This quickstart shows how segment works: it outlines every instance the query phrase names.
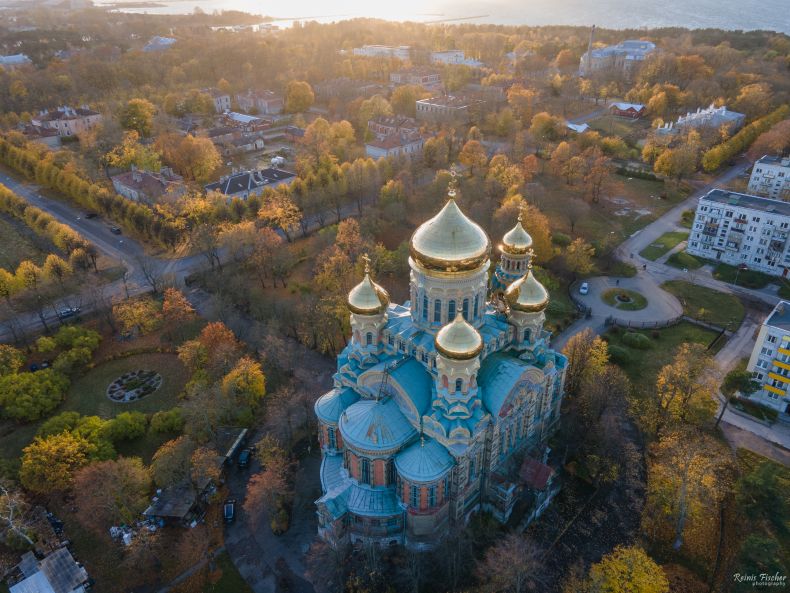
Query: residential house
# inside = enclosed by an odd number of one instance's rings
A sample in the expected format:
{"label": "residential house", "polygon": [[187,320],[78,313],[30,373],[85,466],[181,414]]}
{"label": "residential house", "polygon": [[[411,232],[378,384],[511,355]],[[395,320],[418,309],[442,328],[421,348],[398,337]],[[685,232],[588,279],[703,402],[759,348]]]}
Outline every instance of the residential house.
{"label": "residential house", "polygon": [[395,134],[410,134],[419,133],[420,125],[415,119],[409,117],[393,115],[395,116],[379,116],[368,121],[368,130],[378,138],[381,138]]}
{"label": "residential house", "polygon": [[609,110],[612,115],[633,119],[638,119],[644,116],[646,112],[646,108],[644,104],[617,102],[612,104]]}
{"label": "residential house", "polygon": [[438,90],[441,86],[441,75],[437,72],[428,68],[411,68],[389,73],[389,79],[392,84],[399,85],[418,85],[427,90]]}
{"label": "residential house", "polygon": [[387,87],[379,83],[361,80],[355,80],[343,77],[317,83],[313,88],[316,98],[321,101],[328,101],[334,99],[338,99],[342,101],[349,101],[359,97],[369,98],[377,94],[387,94]]}
{"label": "residential house", "polygon": [[585,123],[579,124],[575,124],[568,122],[566,124],[566,128],[572,132],[577,134],[581,134],[587,131],[591,127]]}
{"label": "residential house", "polygon": [[149,41],[143,48],[143,52],[156,52],[165,51],[178,41],[174,38],[154,36]]}
{"label": "residential house", "polygon": [[725,127],[729,133],[733,133],[743,126],[745,119],[744,114],[728,110],[726,106],[716,107],[712,103],[707,109],[698,108],[696,112],[687,114],[678,118],[676,122],[668,122],[656,129],[657,134],[673,134],[679,131],[684,131],[690,128],[699,129],[703,129],[718,130]]}
{"label": "residential house", "polygon": [[75,109],[67,106],[62,106],[52,111],[44,110],[30,122],[35,126],[56,130],[60,137],[65,137],[78,136],[82,133],[92,129],[102,122],[102,116],[99,112],[89,109],[86,105]]}
{"label": "residential house", "polygon": [[754,164],[748,185],[748,190],[754,194],[779,200],[790,201],[790,157],[782,157],[765,155]]}
{"label": "residential house", "polygon": [[376,137],[365,144],[366,152],[367,156],[375,159],[400,156],[402,155],[411,158],[422,153],[424,145],[424,139],[420,134],[412,135],[408,135],[394,134],[380,139]]}
{"label": "residential house", "polygon": [[186,191],[182,177],[173,172],[172,168],[164,167],[157,172],[141,170],[133,166],[132,170],[116,175],[111,178],[114,187],[117,193],[131,200],[153,203],[159,201],[164,197],[177,198],[183,195]]}
{"label": "residential house", "polygon": [[221,177],[219,181],[209,184],[205,186],[205,192],[218,191],[226,195],[228,199],[235,198],[246,199],[252,195],[260,195],[267,188],[274,188],[282,184],[288,184],[297,176],[293,173],[273,168],[251,171],[235,171],[230,175]]}
{"label": "residential house", "polygon": [[284,107],[284,101],[282,96],[272,91],[268,90],[257,91],[255,90],[249,90],[245,93],[236,94],[236,100],[240,109],[249,113],[254,113],[266,115],[280,114]]}
{"label": "residential house", "polygon": [[463,50],[448,50],[444,51],[438,51],[432,52],[430,57],[431,63],[437,64],[454,65],[464,65],[475,68],[484,66],[483,63],[477,60],[466,57]]}
{"label": "residential house", "polygon": [[41,126],[37,126],[30,124],[28,124],[21,127],[20,131],[29,142],[37,142],[45,145],[51,148],[57,148],[61,146],[60,135],[56,129],[48,128]]}
{"label": "residential house", "polygon": [[296,126],[286,126],[284,131],[285,139],[293,143],[297,143],[302,141],[306,132],[305,128],[303,128]]}
{"label": "residential house", "polygon": [[353,49],[353,55],[357,56],[370,57],[394,58],[406,61],[410,60],[410,46],[404,46],[370,45],[365,45],[361,47]]}
{"label": "residential house", "polygon": [[223,113],[231,108],[231,95],[215,88],[206,88],[200,91],[212,97],[216,113]]}
{"label": "residential house", "polygon": [[20,53],[19,54],[0,56],[0,68],[7,70],[12,70],[33,64],[28,56]]}
{"label": "residential house", "polygon": [[790,414],[790,302],[781,300],[765,319],[761,326],[746,369],[752,373],[753,378],[760,383],[761,387],[757,392],[749,396],[749,399],[776,410],[783,414]]}
{"label": "residential house", "polygon": [[444,95],[416,101],[416,116],[418,120],[437,122],[469,122],[478,116],[484,102],[478,99],[473,99],[463,96]]}
{"label": "residential house", "polygon": [[271,119],[263,118],[258,116],[230,111],[226,111],[223,115],[222,119],[225,124],[230,127],[236,128],[248,133],[259,132],[270,127],[273,123]]}
{"label": "residential house", "polygon": [[790,265],[790,203],[782,201],[719,189],[713,189],[699,199],[695,217],[688,241],[687,252],[695,256],[736,266],[740,266],[774,276],[787,277]]}
{"label": "residential house", "polygon": [[85,593],[89,587],[89,577],[84,567],[76,561],[66,547],[62,547],[49,554],[41,560],[37,559],[33,552],[27,552],[21,557],[21,561],[12,571],[7,581],[10,593]]}
{"label": "residential house", "polygon": [[618,71],[627,77],[631,77],[648,56],[656,50],[656,44],[643,40],[627,40],[615,45],[592,49],[595,27],[593,26],[591,33],[587,52],[581,56],[579,72],[581,76],[587,77],[599,71]]}

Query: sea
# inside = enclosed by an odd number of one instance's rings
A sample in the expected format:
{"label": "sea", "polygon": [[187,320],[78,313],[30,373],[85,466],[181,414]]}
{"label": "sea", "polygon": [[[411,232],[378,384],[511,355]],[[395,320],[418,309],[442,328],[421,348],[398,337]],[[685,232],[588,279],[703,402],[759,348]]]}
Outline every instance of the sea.
{"label": "sea", "polygon": [[158,14],[188,14],[198,8],[208,13],[225,10],[236,10],[273,17],[281,27],[290,26],[295,21],[315,20],[322,23],[361,17],[378,18],[395,21],[488,23],[506,25],[569,25],[588,26],[595,24],[600,27],[619,29],[641,29],[661,27],[716,28],[731,30],[770,30],[790,34],[790,0],[451,0],[399,0],[395,2],[360,0],[292,0],[288,3],[256,0],[94,0],[97,5],[115,5],[117,9],[126,12]]}

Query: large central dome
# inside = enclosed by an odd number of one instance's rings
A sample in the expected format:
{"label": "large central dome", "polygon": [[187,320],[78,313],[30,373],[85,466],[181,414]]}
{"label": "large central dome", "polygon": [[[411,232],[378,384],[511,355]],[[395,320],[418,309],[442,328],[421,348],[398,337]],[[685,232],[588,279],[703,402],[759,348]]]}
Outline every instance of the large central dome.
{"label": "large central dome", "polygon": [[488,236],[482,228],[467,217],[460,209],[452,197],[437,215],[421,225],[413,234],[410,241],[410,253],[413,259],[427,269],[447,272],[464,271],[476,269],[489,259],[491,246]]}

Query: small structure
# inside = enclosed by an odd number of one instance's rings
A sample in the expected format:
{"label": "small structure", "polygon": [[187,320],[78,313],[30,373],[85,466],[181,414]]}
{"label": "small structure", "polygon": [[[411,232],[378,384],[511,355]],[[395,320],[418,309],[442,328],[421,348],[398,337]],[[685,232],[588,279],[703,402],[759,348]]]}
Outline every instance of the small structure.
{"label": "small structure", "polygon": [[422,87],[427,90],[432,91],[438,90],[441,86],[441,77],[438,72],[429,68],[411,68],[389,73],[389,79],[392,84],[399,85],[417,85]]}
{"label": "small structure", "polygon": [[359,97],[369,98],[377,94],[386,94],[388,90],[386,86],[379,83],[362,80],[356,80],[344,77],[324,81],[313,86],[316,99],[323,101],[328,101],[334,99],[338,99],[342,101],[349,101]]}
{"label": "small structure", "polygon": [[295,143],[303,141],[306,129],[300,127],[290,125],[292,126],[286,126],[284,133],[286,140]]}
{"label": "small structure", "polygon": [[470,58],[466,58],[464,51],[455,49],[455,50],[438,51],[432,52],[430,57],[431,63],[437,64],[454,65],[463,65],[475,68],[481,67],[485,64],[477,60]]}
{"label": "small structure", "polygon": [[568,122],[566,124],[566,128],[574,133],[581,134],[587,131],[590,127],[587,123],[579,124],[573,124]]}
{"label": "small structure", "polygon": [[253,115],[230,111],[223,112],[223,122],[228,126],[233,128],[240,129],[245,132],[257,132],[269,128],[273,120]]}
{"label": "small structure", "polygon": [[9,589],[10,593],[84,593],[87,589],[89,578],[86,571],[73,557],[67,548],[63,547],[49,554],[43,560],[38,560],[32,552],[28,552],[23,555],[20,562],[13,570],[8,580]]}
{"label": "small structure", "polygon": [[33,64],[27,55],[21,53],[17,54],[0,56],[0,67],[6,70],[12,70]]}
{"label": "small structure", "polygon": [[371,140],[365,144],[367,156],[375,159],[391,157],[395,157],[403,155],[409,158],[421,154],[424,146],[424,139],[418,134],[409,136],[397,134],[394,134],[380,139],[376,138]]}
{"label": "small structure", "polygon": [[256,112],[259,114],[269,115],[278,114],[283,110],[284,104],[283,97],[276,93],[270,90],[249,90],[245,93],[236,94],[236,100],[240,108],[248,113]]}
{"label": "small structure", "polygon": [[111,177],[113,186],[117,193],[129,199],[136,201],[155,202],[165,197],[177,198],[183,195],[186,191],[183,181],[183,177],[174,173],[170,167],[163,167],[157,172],[139,170],[133,165],[130,171]]}
{"label": "small structure", "polygon": [[29,142],[37,142],[45,145],[51,148],[57,148],[61,146],[60,136],[57,130],[29,124],[23,126],[20,131]]}
{"label": "small structure", "polygon": [[610,113],[616,116],[629,118],[632,119],[640,119],[646,112],[646,108],[644,104],[616,102],[610,106]]}
{"label": "small structure", "polygon": [[483,101],[462,96],[444,95],[416,101],[416,116],[418,120],[423,120],[435,122],[467,122],[473,119],[477,113],[483,106]]}
{"label": "small structure", "polygon": [[143,52],[156,52],[165,51],[178,41],[174,38],[154,36],[149,41],[143,48]]}
{"label": "small structure", "polygon": [[200,519],[204,514],[206,505],[212,484],[209,478],[202,488],[197,487],[188,481],[181,484],[158,491],[151,504],[143,513],[145,517],[161,526],[170,525],[180,525],[185,526]]}
{"label": "small structure", "polygon": [[223,113],[231,109],[231,97],[229,94],[212,87],[203,89],[201,92],[211,96],[213,100],[216,113]]}
{"label": "small structure", "polygon": [[56,130],[60,137],[68,137],[77,136],[82,133],[93,128],[102,122],[102,116],[99,112],[89,109],[85,104],[81,107],[77,108],[72,108],[68,106],[62,106],[52,111],[46,110],[40,112],[38,116],[33,118],[31,122],[33,126]]}
{"label": "small structure", "polygon": [[678,118],[676,122],[669,122],[656,129],[657,134],[671,134],[691,128],[699,129],[703,128],[716,129],[726,128],[730,134],[739,129],[743,124],[746,118],[744,114],[728,110],[726,106],[716,107],[712,103],[707,109],[698,108],[696,112],[687,114]]}
{"label": "small structure", "polygon": [[293,173],[275,168],[268,168],[260,170],[235,172],[228,176],[221,177],[219,181],[205,186],[205,192],[218,191],[224,194],[229,198],[237,198],[246,199],[251,195],[260,195],[267,188],[274,188],[279,185],[289,183],[297,176]]}

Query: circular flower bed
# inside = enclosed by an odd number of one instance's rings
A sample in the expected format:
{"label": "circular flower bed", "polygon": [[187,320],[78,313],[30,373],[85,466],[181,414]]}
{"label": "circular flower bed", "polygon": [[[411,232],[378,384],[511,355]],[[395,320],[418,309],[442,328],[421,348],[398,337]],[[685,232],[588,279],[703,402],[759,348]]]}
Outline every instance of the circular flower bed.
{"label": "circular flower bed", "polygon": [[114,402],[123,403],[141,400],[153,393],[161,387],[163,380],[161,375],[155,371],[149,370],[134,370],[126,373],[118,378],[109,385],[106,392],[108,398]]}
{"label": "circular flower bed", "polygon": [[601,296],[602,300],[608,305],[621,310],[628,310],[632,311],[644,309],[648,303],[647,299],[640,293],[632,290],[617,288],[613,288],[605,291]]}

